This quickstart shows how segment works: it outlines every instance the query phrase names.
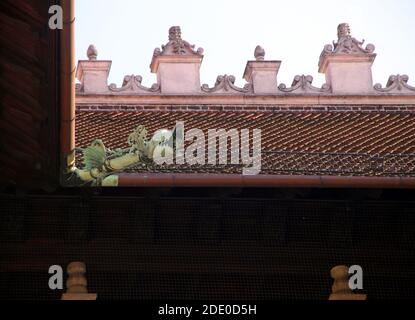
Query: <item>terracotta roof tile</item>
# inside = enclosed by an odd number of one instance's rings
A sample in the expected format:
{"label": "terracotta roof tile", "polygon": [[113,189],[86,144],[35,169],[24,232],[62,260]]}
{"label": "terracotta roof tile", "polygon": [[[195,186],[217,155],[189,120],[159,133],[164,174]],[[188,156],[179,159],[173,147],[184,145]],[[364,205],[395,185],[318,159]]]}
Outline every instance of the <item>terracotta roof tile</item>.
{"label": "terracotta roof tile", "polygon": [[[415,176],[415,113],[359,112],[227,112],[200,111],[196,112],[188,111],[136,111],[132,112],[112,111],[77,111],[76,118],[76,147],[85,147],[97,138],[102,139],[109,148],[128,148],[127,137],[139,124],[145,125],[151,135],[158,129],[175,127],[176,121],[184,121],[186,130],[197,128],[202,129],[207,134],[207,129],[262,129],[262,173],[285,174],[369,175],[392,175]],[[176,172],[240,173],[242,166],[178,166],[158,167],[146,168],[139,165],[129,171]]]}

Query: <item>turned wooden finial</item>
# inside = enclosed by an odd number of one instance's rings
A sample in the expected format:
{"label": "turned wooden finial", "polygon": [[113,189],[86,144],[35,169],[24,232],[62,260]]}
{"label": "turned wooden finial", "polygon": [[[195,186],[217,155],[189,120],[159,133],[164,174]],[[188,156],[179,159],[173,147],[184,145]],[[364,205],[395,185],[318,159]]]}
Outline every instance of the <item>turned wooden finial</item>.
{"label": "turned wooden finial", "polygon": [[67,292],[62,296],[62,300],[96,300],[97,296],[96,294],[92,294],[88,293],[87,284],[87,280],[85,275],[86,271],[86,267],[85,263],[81,262],[73,262],[68,265],[67,270],[69,276],[66,283],[67,287]]}
{"label": "turned wooden finial", "polygon": [[331,276],[334,280],[334,282],[332,286],[332,293],[335,294],[349,294],[353,293],[349,286],[349,275],[348,271],[349,269],[348,267],[344,265],[340,265],[333,268],[332,268],[330,272]]}
{"label": "turned wooden finial", "polygon": [[67,287],[67,293],[88,293],[87,286],[87,280],[85,276],[86,271],[86,267],[84,263],[82,262],[73,262],[68,265],[67,270],[69,277],[66,283]]}
{"label": "turned wooden finial", "polygon": [[340,265],[332,268],[330,272],[331,276],[334,280],[332,287],[332,293],[329,298],[329,300],[366,300],[366,294],[354,294],[352,290],[349,285],[349,267],[344,265]]}

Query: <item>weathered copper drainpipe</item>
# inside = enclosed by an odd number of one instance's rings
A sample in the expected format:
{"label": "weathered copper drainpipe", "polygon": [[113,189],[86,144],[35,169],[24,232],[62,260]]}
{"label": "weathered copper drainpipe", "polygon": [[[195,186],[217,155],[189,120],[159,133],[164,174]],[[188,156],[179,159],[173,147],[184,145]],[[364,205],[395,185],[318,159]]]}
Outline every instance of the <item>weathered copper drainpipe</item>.
{"label": "weathered copper drainpipe", "polygon": [[415,188],[415,178],[409,177],[364,177],[324,176],[307,176],[277,175],[263,175],[249,176],[226,174],[129,174],[125,173],[119,175],[118,185],[128,187],[306,187],[329,188]]}
{"label": "weathered copper drainpipe", "polygon": [[75,13],[74,0],[62,0],[61,3],[63,11],[63,15],[64,25],[60,35],[60,56],[61,60],[60,71],[60,89],[61,95],[60,99],[61,111],[61,122],[60,135],[61,153],[65,163],[63,164],[68,168],[74,165],[75,135],[75,73],[76,69],[75,64],[75,44],[74,40],[75,32]]}

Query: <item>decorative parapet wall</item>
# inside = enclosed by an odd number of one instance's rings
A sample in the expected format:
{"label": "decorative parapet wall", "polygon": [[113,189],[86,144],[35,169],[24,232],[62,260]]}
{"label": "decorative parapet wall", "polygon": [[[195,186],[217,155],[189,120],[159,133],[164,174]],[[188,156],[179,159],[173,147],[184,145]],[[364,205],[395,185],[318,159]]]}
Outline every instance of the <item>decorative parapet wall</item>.
{"label": "decorative parapet wall", "polygon": [[324,73],[326,77],[326,83],[320,89],[312,85],[313,77],[309,75],[296,75],[290,87],[284,84],[277,85],[277,77],[281,62],[277,60],[265,60],[265,50],[259,46],[255,49],[254,60],[247,62],[243,77],[248,82],[242,87],[235,86],[235,77],[231,75],[220,75],[213,87],[206,84],[200,85],[200,67],[203,60],[203,48],[195,50],[195,46],[182,39],[180,27],[176,26],[169,28],[169,40],[167,44],[155,49],[150,67],[151,71],[157,74],[157,83],[149,88],[142,85],[142,77],[138,75],[129,75],[125,77],[122,86],[118,87],[114,84],[108,85],[107,81],[112,61],[97,60],[98,53],[96,48],[92,45],[87,49],[88,60],[78,61],[77,77],[81,84],[76,84],[76,91],[78,95],[190,95],[198,96],[215,95],[239,95],[250,96],[261,95],[274,96],[307,95],[311,96],[350,95],[415,95],[415,87],[408,84],[408,75],[391,75],[385,87],[380,84],[373,85],[371,68],[376,57],[374,45],[370,44],[363,48],[363,41],[359,41],[351,36],[349,24],[343,23],[338,26],[338,41],[324,47],[319,60],[319,72]]}

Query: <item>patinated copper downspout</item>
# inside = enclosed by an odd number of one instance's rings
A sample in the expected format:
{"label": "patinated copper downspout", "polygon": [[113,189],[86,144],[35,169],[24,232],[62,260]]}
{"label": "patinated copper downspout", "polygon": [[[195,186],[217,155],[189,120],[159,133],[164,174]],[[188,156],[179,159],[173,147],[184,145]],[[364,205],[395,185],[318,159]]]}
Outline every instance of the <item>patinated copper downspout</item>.
{"label": "patinated copper downspout", "polygon": [[415,188],[415,178],[409,177],[354,177],[332,176],[300,176],[278,175],[263,175],[249,176],[226,174],[126,174],[119,175],[118,185],[128,187],[302,187],[325,188]]}
{"label": "patinated copper downspout", "polygon": [[60,87],[61,95],[60,99],[61,113],[61,124],[60,135],[61,153],[64,160],[63,166],[67,166],[63,169],[71,168],[74,164],[75,136],[75,57],[75,45],[74,41],[75,33],[75,13],[74,0],[62,0],[64,27],[61,31],[60,48],[60,56],[61,60],[60,71]]}

